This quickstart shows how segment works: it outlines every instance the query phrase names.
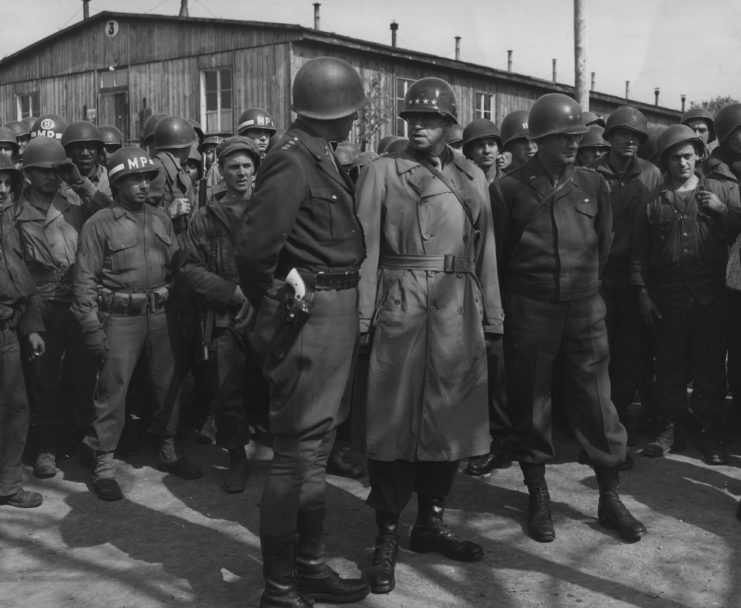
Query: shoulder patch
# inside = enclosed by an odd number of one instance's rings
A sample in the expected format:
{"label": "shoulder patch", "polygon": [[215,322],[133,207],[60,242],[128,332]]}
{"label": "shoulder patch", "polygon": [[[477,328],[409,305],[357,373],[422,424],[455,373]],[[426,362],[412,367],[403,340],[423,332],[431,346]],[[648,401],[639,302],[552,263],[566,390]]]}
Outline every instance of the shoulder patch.
{"label": "shoulder patch", "polygon": [[283,150],[289,150],[296,146],[296,145],[299,141],[298,137],[293,136],[286,139],[286,140],[283,144],[280,149]]}

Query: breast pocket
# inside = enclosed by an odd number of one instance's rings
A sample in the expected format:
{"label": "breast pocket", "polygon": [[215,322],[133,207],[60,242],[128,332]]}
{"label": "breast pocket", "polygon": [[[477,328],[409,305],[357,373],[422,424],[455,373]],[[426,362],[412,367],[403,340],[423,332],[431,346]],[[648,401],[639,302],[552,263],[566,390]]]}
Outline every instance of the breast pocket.
{"label": "breast pocket", "polygon": [[595,218],[597,213],[595,202],[590,199],[584,199],[579,201],[575,205],[575,210],[581,215],[591,219]]}
{"label": "breast pocket", "polygon": [[325,242],[349,239],[353,237],[356,231],[353,208],[343,193],[335,189],[323,187],[313,187],[311,191],[311,218],[316,237],[318,242]]}
{"label": "breast pocket", "polygon": [[137,248],[138,240],[133,237],[128,239],[110,239],[107,245],[109,252],[111,263],[111,268],[114,272],[131,270],[137,267],[144,262],[137,254]]}

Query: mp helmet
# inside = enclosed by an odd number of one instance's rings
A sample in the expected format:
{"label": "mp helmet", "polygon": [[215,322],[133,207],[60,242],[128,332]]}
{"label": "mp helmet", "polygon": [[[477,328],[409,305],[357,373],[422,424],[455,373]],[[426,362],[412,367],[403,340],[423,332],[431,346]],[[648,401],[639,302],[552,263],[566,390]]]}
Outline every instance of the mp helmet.
{"label": "mp helmet", "polygon": [[147,152],[140,148],[130,147],[120,149],[109,156],[107,168],[110,184],[112,185],[120,179],[126,176],[134,174],[142,174],[147,175],[153,180],[159,173],[159,169],[154,163]]}
{"label": "mp helmet", "polygon": [[292,102],[291,109],[299,115],[318,120],[334,120],[350,116],[370,102],[364,92],[362,79],[356,69],[342,59],[331,57],[319,57],[308,60],[298,71],[294,79],[292,90]]}
{"label": "mp helmet", "polygon": [[276,128],[273,120],[270,114],[265,110],[258,108],[251,108],[246,110],[240,115],[237,127],[237,134],[242,135],[249,130],[256,129],[268,131],[272,134],[276,132]]}
{"label": "mp helmet", "polygon": [[531,107],[528,115],[529,139],[536,140],[553,135],[584,135],[588,130],[584,123],[581,107],[572,97],[559,93],[550,93],[540,97]]}

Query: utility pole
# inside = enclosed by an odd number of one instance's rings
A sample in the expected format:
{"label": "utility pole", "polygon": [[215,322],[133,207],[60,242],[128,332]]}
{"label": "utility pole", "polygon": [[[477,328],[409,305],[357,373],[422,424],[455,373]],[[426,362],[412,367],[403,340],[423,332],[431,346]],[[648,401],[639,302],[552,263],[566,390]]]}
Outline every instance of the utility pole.
{"label": "utility pole", "polygon": [[574,0],[574,42],[575,64],[575,92],[576,100],[584,111],[589,110],[589,92],[587,83],[586,52],[585,48],[586,44],[586,22],[583,4],[583,0]]}

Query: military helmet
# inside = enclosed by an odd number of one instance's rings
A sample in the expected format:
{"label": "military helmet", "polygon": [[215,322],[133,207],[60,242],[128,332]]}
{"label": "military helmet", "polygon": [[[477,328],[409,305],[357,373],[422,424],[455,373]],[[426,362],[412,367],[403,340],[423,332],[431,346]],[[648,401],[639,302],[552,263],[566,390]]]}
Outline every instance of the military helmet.
{"label": "military helmet", "polygon": [[446,143],[451,146],[456,148],[460,148],[463,144],[463,127],[457,123],[452,123],[447,126],[445,136]]}
{"label": "military helmet", "polygon": [[649,126],[647,139],[642,143],[640,145],[636,154],[640,158],[650,161],[658,166],[657,145],[659,136],[666,130],[667,126]]}
{"label": "military helmet", "polygon": [[28,116],[21,119],[21,122],[25,125],[28,130],[30,135],[32,128],[38,117],[32,116]]}
{"label": "military helmet", "polygon": [[603,128],[605,127],[605,120],[599,115],[594,112],[590,111],[583,111],[583,117],[585,126],[597,125]]}
{"label": "military helmet", "polygon": [[247,130],[257,129],[269,131],[274,134],[276,130],[274,122],[270,114],[265,110],[258,108],[251,108],[246,110],[240,115],[237,127],[237,134],[244,134]]}
{"label": "military helmet", "polygon": [[604,137],[605,139],[609,138],[613,131],[617,129],[624,129],[639,134],[642,143],[648,136],[648,126],[646,117],[641,111],[634,107],[628,106],[621,106],[608,116],[605,128]]}
{"label": "military helmet", "polygon": [[586,148],[603,148],[607,149],[611,147],[609,143],[603,137],[604,129],[596,123],[588,127],[588,132],[584,134],[579,144],[579,149]]}
{"label": "military helmet", "polygon": [[362,79],[356,69],[342,59],[331,57],[317,57],[308,61],[298,70],[293,83],[291,109],[298,114],[312,119],[323,120],[333,120],[350,116],[369,102],[364,92]]}
{"label": "military helmet", "polygon": [[657,142],[657,155],[661,165],[663,165],[665,160],[665,156],[670,149],[678,144],[689,143],[694,144],[700,155],[704,155],[705,145],[692,128],[683,124],[676,124],[670,126],[659,135]]}
{"label": "military helmet", "polygon": [[167,114],[157,113],[159,114],[154,114],[149,117],[144,124],[140,138],[140,143],[142,147],[146,147],[152,143],[152,139],[155,127],[158,122],[167,116]]}
{"label": "military helmet", "polygon": [[424,77],[412,83],[405,94],[403,110],[399,112],[400,118],[406,118],[409,114],[418,113],[435,113],[449,118],[457,124],[457,109],[455,93],[450,85],[442,79],[434,77]]}
{"label": "military helmet", "polygon": [[204,133],[201,127],[199,122],[193,119],[186,119],[187,121],[194,130],[199,141],[202,141],[204,137]]}
{"label": "military helmet", "polygon": [[30,131],[28,127],[21,121],[10,121],[4,125],[6,127],[13,131],[15,135],[17,140],[26,137],[30,137]]}
{"label": "military helmet", "polygon": [[497,145],[501,148],[502,144],[502,140],[500,132],[495,123],[488,119],[481,118],[474,120],[467,125],[463,131],[462,138],[464,152],[468,145],[478,140],[492,138],[497,141]]}
{"label": "military helmet", "polygon": [[531,107],[528,115],[529,139],[536,140],[553,135],[582,135],[588,131],[584,124],[581,108],[573,98],[560,93],[550,93],[540,97]]}
{"label": "military helmet", "polygon": [[231,135],[226,133],[210,133],[206,134],[204,138],[199,145],[198,148],[201,152],[208,146],[216,146]]}
{"label": "military helmet", "polygon": [[67,162],[67,155],[64,148],[59,140],[49,137],[41,136],[30,141],[24,149],[22,164],[24,169],[31,168],[55,169]]}
{"label": "military helmet", "polygon": [[110,184],[113,184],[120,179],[126,176],[136,174],[141,174],[148,175],[152,180],[159,174],[159,169],[154,163],[147,152],[141,148],[131,147],[127,147],[116,151],[109,156],[107,168]]}
{"label": "military helmet", "polygon": [[187,148],[198,142],[198,138],[194,129],[186,119],[174,116],[168,116],[158,121],[154,129],[152,146],[157,150],[172,149],[180,149]]}
{"label": "military helmet", "polygon": [[105,147],[117,146],[118,148],[123,147],[123,135],[119,129],[111,125],[101,125],[99,128],[103,143]]}
{"label": "military helmet", "polygon": [[46,138],[61,139],[63,133],[68,124],[59,115],[51,114],[46,114],[36,119],[31,129],[31,138]]}
{"label": "military helmet", "polygon": [[0,127],[0,143],[10,144],[10,145],[14,146],[16,153],[19,147],[16,135],[13,130],[12,130],[6,126],[2,126],[4,127]]}
{"label": "military helmet", "polygon": [[517,110],[506,115],[502,121],[501,126],[501,135],[504,148],[511,142],[520,139],[529,139],[528,117],[529,115],[529,110]]}
{"label": "military helmet", "polygon": [[76,121],[67,126],[62,135],[61,142],[65,148],[69,145],[82,142],[92,142],[97,144],[102,148],[103,144],[102,134],[96,125],[88,121]]}
{"label": "military helmet", "polygon": [[728,137],[739,127],[741,127],[741,103],[733,103],[722,108],[716,113],[715,122],[715,133],[720,144],[723,144]]}
{"label": "military helmet", "polygon": [[707,124],[709,132],[708,142],[711,142],[715,140],[716,136],[715,132],[714,119],[711,113],[705,108],[698,107],[696,108],[692,108],[685,112],[681,118],[680,123],[689,126],[689,121],[702,120]]}
{"label": "military helmet", "polygon": [[188,156],[185,162],[197,163],[199,166],[202,162],[202,155],[198,148],[196,144],[193,144],[189,150]]}

